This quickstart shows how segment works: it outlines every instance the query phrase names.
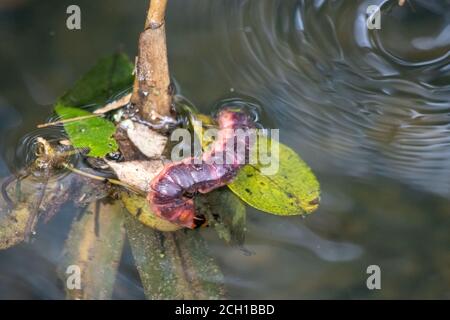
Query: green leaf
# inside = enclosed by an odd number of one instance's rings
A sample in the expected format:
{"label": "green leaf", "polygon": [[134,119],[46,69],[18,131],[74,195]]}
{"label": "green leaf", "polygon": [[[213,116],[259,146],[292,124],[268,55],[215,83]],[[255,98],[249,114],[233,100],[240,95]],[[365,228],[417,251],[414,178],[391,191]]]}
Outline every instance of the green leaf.
{"label": "green leaf", "polygon": [[[133,82],[133,65],[129,60],[127,56],[123,54],[116,54],[99,60],[97,64],[75,83],[72,89],[68,90],[57,102],[55,108],[56,113],[64,120],[82,116],[90,115],[92,113],[75,107],[83,107],[94,104],[105,104],[111,96],[131,86]],[[116,142],[112,137],[115,131],[114,124],[104,119],[98,118],[93,118],[65,123],[64,127],[72,143],[75,147],[82,148],[87,147],[91,150],[88,155],[94,157],[102,157],[111,152],[117,151],[118,147]]]}
{"label": "green leaf", "polygon": [[245,239],[246,223],[246,208],[239,198],[226,188],[221,188],[221,189],[213,191],[196,199],[196,204],[198,207],[198,211],[204,213],[210,225],[214,227],[219,237],[229,244],[236,245],[243,245]]}
{"label": "green leaf", "polygon": [[[305,162],[290,148],[274,140],[270,140],[264,137],[260,136],[258,140],[258,148],[251,148],[257,153],[261,146],[274,144],[274,151],[278,146],[279,152],[272,154],[272,161],[278,161],[279,167],[276,173],[272,175],[266,175],[262,173],[264,166],[259,162],[255,165],[248,165],[241,169],[236,178],[228,187],[240,198],[250,205],[262,211],[279,215],[295,215],[311,213],[318,207],[320,196],[320,188],[319,183],[311,170]],[[270,146],[267,150],[271,150]]]}
{"label": "green leaf", "polygon": [[74,86],[63,95],[57,102],[57,104],[74,107],[81,107],[90,104],[103,104],[113,95],[131,86],[133,82],[133,65],[125,54],[115,54],[99,60],[96,65],[77,81]]}
{"label": "green leaf", "polygon": [[[114,124],[111,122],[102,118],[96,117],[87,119],[65,123],[64,127],[74,147],[79,148],[90,148],[89,156],[96,157],[102,157],[111,152],[117,151],[118,147],[117,143],[113,137],[116,129]],[[59,103],[55,108],[56,113],[64,120],[83,116],[91,115],[91,113],[82,109],[65,106]]]}

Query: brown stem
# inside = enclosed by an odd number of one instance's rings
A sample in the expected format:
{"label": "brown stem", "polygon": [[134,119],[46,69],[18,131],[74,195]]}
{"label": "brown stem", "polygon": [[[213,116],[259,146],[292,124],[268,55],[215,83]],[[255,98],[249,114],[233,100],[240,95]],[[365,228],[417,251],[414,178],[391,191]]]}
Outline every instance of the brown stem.
{"label": "brown stem", "polygon": [[150,29],[155,29],[160,27],[164,22],[165,14],[166,9],[168,0],[151,0],[146,22],[145,29],[152,28]]}
{"label": "brown stem", "polygon": [[144,31],[140,35],[136,68],[136,74],[131,101],[138,109],[142,118],[150,122],[155,122],[156,119],[170,116],[172,99],[171,95],[169,70],[167,58],[166,36],[164,18],[167,0],[151,0],[150,6],[148,12]]}

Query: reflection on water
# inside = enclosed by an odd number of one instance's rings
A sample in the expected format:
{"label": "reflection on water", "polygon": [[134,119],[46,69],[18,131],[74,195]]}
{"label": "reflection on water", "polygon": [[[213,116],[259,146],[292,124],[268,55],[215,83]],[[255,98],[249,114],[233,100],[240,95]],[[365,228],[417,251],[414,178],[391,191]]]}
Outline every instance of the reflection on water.
{"label": "reflection on water", "polygon": [[359,246],[349,243],[334,241],[330,241],[322,238],[307,228],[297,223],[288,220],[270,224],[265,223],[256,223],[257,228],[254,230],[259,234],[268,234],[270,239],[276,237],[277,241],[289,245],[297,245],[306,249],[316,254],[320,258],[326,261],[334,262],[354,260],[361,256],[363,250]]}
{"label": "reflection on water", "polygon": [[[318,175],[323,191],[321,208],[308,219],[269,216],[250,210],[247,247],[254,255],[245,255],[241,250],[225,247],[209,229],[205,234],[224,271],[230,295],[237,298],[415,298],[450,297],[449,247],[450,243],[448,211],[450,186],[450,0],[412,0],[402,8],[395,5],[397,1],[377,0],[353,1],[299,0],[173,0],[170,7],[167,20],[171,71],[182,94],[204,112],[210,112],[217,103],[226,99],[242,98],[261,107],[262,122],[269,127],[281,128],[281,139],[298,151]],[[0,64],[10,76],[0,80],[0,95],[12,101],[18,116],[1,122],[1,130],[23,116],[23,122],[19,129],[10,132],[0,146],[9,167],[14,167],[12,160],[21,136],[47,117],[51,108],[41,106],[67,87],[101,55],[117,49],[119,45],[133,57],[135,53],[137,34],[142,26],[144,4],[111,0],[94,6],[87,1],[78,1],[87,18],[80,33],[66,31],[59,23],[64,4],[54,8],[44,0],[39,8],[31,0],[23,7],[0,13],[0,20],[6,25],[0,31],[8,46],[0,48]],[[52,270],[59,256],[46,250],[53,239],[63,242],[65,232],[51,232],[69,226],[70,218],[57,218],[40,232],[34,243],[0,254],[0,274],[14,271],[14,281],[0,278],[1,286],[9,286],[9,295],[42,298],[62,295]],[[127,249],[115,293],[116,298],[142,298],[142,293]],[[365,286],[366,269],[369,264],[380,264],[383,274],[382,291],[370,293]],[[31,295],[23,284],[30,272],[14,267],[22,257],[27,257],[43,281],[34,287],[36,291]],[[382,7],[381,30],[366,29],[366,8],[373,3]],[[40,41],[48,45],[38,47],[45,59],[25,54]],[[25,18],[33,25],[33,32],[17,27]],[[46,11],[46,23],[39,24],[44,7]],[[107,9],[112,6],[120,8],[116,13]],[[8,297],[8,293],[0,292],[0,297]],[[13,66],[3,66],[11,60]]]}

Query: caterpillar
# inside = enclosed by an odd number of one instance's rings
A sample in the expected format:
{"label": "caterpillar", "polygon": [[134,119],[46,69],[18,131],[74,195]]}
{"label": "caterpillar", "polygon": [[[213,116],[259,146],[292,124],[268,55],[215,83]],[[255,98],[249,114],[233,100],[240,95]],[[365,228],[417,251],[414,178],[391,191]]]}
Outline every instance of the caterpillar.
{"label": "caterpillar", "polygon": [[216,120],[219,127],[217,137],[208,151],[202,154],[199,162],[193,157],[180,161],[168,164],[162,170],[150,183],[150,189],[147,198],[151,208],[156,215],[178,225],[192,229],[196,227],[196,216],[193,196],[198,193],[206,193],[230,183],[237,174],[241,167],[248,163],[251,140],[248,134],[250,129],[255,128],[255,122],[251,115],[242,109],[223,108],[217,115]]}

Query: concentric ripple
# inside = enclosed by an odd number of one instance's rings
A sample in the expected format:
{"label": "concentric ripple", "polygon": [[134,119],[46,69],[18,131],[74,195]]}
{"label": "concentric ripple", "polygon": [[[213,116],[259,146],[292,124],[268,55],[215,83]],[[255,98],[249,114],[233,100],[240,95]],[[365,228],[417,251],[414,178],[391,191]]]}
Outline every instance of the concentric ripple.
{"label": "concentric ripple", "polygon": [[[197,40],[189,37],[190,47],[195,48],[191,54],[204,56],[204,65],[199,72],[212,84],[205,91],[214,92],[213,85],[230,84],[231,96],[239,94],[254,97],[260,102],[269,119],[281,128],[282,139],[302,152],[306,145],[320,157],[316,166],[357,176],[383,175],[445,195],[450,195],[450,1],[409,1],[402,8],[393,0],[339,1],[309,0],[251,0],[203,1],[197,0],[185,5],[190,21],[186,22],[186,28],[208,29],[209,46],[204,53],[201,43],[207,35],[200,33]],[[381,9],[381,30],[371,30],[366,25],[368,5],[378,5]],[[194,16],[202,16],[200,27]],[[183,39],[174,39],[181,47]],[[211,75],[211,70],[218,70],[217,74]],[[206,20],[207,15],[215,20]]]}
{"label": "concentric ripple", "polygon": [[[36,160],[38,143],[38,138],[43,138],[52,144],[56,144],[65,137],[63,131],[62,127],[50,127],[52,128],[38,129],[34,130],[25,135],[19,142],[19,143],[15,151],[14,172],[19,175],[21,171],[25,170]],[[68,170],[59,170],[53,173],[51,177],[52,180],[60,179],[70,173]],[[75,153],[68,159],[74,166],[80,159],[79,154]]]}

